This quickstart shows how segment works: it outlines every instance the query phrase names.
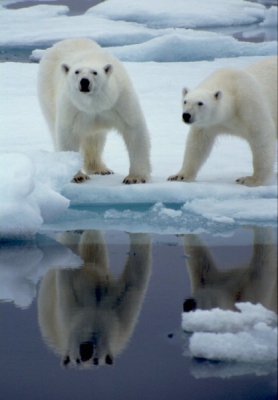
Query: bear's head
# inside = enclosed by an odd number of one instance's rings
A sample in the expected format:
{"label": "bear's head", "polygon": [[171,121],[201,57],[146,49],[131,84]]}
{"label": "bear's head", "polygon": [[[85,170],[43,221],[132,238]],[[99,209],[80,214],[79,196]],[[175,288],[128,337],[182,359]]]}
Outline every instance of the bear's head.
{"label": "bear's head", "polygon": [[71,66],[65,63],[61,65],[62,71],[65,74],[70,90],[75,92],[80,93],[85,96],[90,94],[94,94],[101,90],[106,83],[113,71],[113,67],[110,63],[103,66],[97,65],[93,65],[75,64]]}
{"label": "bear's head", "polygon": [[219,103],[222,97],[222,93],[220,90],[212,91],[204,90],[202,89],[190,91],[185,87],[182,92],[182,105],[183,111],[182,118],[184,123],[189,124],[194,124],[200,126],[204,126],[215,122],[219,108]]}

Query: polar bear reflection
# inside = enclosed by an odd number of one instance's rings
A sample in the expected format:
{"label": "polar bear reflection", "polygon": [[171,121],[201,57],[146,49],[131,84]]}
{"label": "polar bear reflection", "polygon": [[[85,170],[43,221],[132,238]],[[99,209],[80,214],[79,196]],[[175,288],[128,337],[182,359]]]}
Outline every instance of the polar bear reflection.
{"label": "polar bear reflection", "polygon": [[151,267],[151,241],[148,234],[130,234],[130,250],[126,265],[122,273],[118,278],[114,278],[109,268],[109,263],[102,232],[92,230],[81,233],[62,233],[60,240],[74,251],[78,251],[84,262],[80,269],[72,270],[53,270],[47,273],[43,279],[40,288],[38,301],[39,323],[43,336],[55,352],[62,355],[62,362],[64,366],[71,364],[82,366],[113,364],[114,357],[124,348],[133,331],[147,286]]}
{"label": "polar bear reflection", "polygon": [[273,311],[277,312],[277,249],[272,229],[267,227],[254,227],[253,252],[250,262],[235,268],[227,270],[218,269],[209,250],[197,235],[187,234],[183,236],[184,251],[188,257],[186,260],[191,282],[192,293],[192,297],[186,299],[183,305],[184,312],[188,312],[197,309],[210,309],[215,308],[236,310],[234,304],[237,302],[243,302],[260,303],[265,307]]}

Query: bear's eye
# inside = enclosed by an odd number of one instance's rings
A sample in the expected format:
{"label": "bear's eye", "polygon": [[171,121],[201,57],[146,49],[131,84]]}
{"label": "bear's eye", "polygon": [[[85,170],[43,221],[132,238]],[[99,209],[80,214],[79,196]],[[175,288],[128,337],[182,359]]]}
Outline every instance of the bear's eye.
{"label": "bear's eye", "polygon": [[75,73],[77,76],[80,72],[80,70],[76,70]]}
{"label": "bear's eye", "polygon": [[93,71],[93,74],[95,75],[99,74],[95,71]]}
{"label": "bear's eye", "polygon": [[198,102],[198,106],[203,106],[203,102]]}
{"label": "bear's eye", "polygon": [[184,104],[188,103],[186,102],[188,101],[184,100]]}

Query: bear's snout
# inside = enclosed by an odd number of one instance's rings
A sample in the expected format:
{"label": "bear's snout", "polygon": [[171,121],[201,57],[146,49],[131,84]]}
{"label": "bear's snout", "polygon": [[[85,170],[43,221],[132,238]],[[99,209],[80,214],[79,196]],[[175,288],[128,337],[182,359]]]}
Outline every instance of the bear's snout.
{"label": "bear's snout", "polygon": [[80,81],[80,91],[86,93],[90,92],[90,80],[86,78],[82,78]]}
{"label": "bear's snout", "polygon": [[197,306],[197,304],[195,300],[196,299],[190,298],[189,298],[185,300],[183,304],[183,310],[184,312],[188,312],[196,310]]}
{"label": "bear's snout", "polygon": [[92,342],[85,342],[80,344],[80,354],[82,362],[85,362],[92,358],[94,350],[94,347]]}
{"label": "bear's snout", "polygon": [[189,113],[183,113],[182,118],[185,123],[190,123],[193,122],[189,120],[191,120],[191,114]]}

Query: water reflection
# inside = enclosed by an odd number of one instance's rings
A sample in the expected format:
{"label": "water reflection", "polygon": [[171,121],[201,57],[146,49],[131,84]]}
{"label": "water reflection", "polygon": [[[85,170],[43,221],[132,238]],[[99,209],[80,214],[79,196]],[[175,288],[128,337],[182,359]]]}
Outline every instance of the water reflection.
{"label": "water reflection", "polygon": [[236,310],[234,304],[237,302],[250,302],[254,304],[260,303],[265,307],[277,313],[277,246],[272,228],[266,227],[252,227],[253,233],[253,253],[249,262],[243,265],[239,265],[229,270],[225,270],[218,268],[210,251],[198,235],[191,234],[187,234],[182,237],[186,259],[187,267],[191,282],[192,296],[185,300],[183,307],[185,312],[193,310],[197,308],[206,310],[218,307],[222,309]]}
{"label": "water reflection", "polygon": [[65,270],[55,269],[48,272],[43,278],[39,289],[38,304],[39,323],[42,334],[49,346],[62,357],[62,363],[65,367],[70,364],[85,367],[96,365],[113,364],[115,357],[124,349],[134,329],[140,310],[149,279],[151,267],[151,240],[149,234],[129,234],[130,240],[130,249],[126,263],[122,273],[118,277],[114,277],[110,268],[103,233],[95,229],[82,232],[66,232],[60,235],[59,241],[76,253],[80,255],[83,261],[79,268],[74,270]]}
{"label": "water reflection", "polygon": [[21,308],[29,307],[36,295],[36,286],[41,277],[51,268],[76,267],[80,264],[80,257],[76,256],[66,247],[52,239],[38,235],[36,241],[24,242],[0,242],[0,301],[12,301],[17,306]]}

